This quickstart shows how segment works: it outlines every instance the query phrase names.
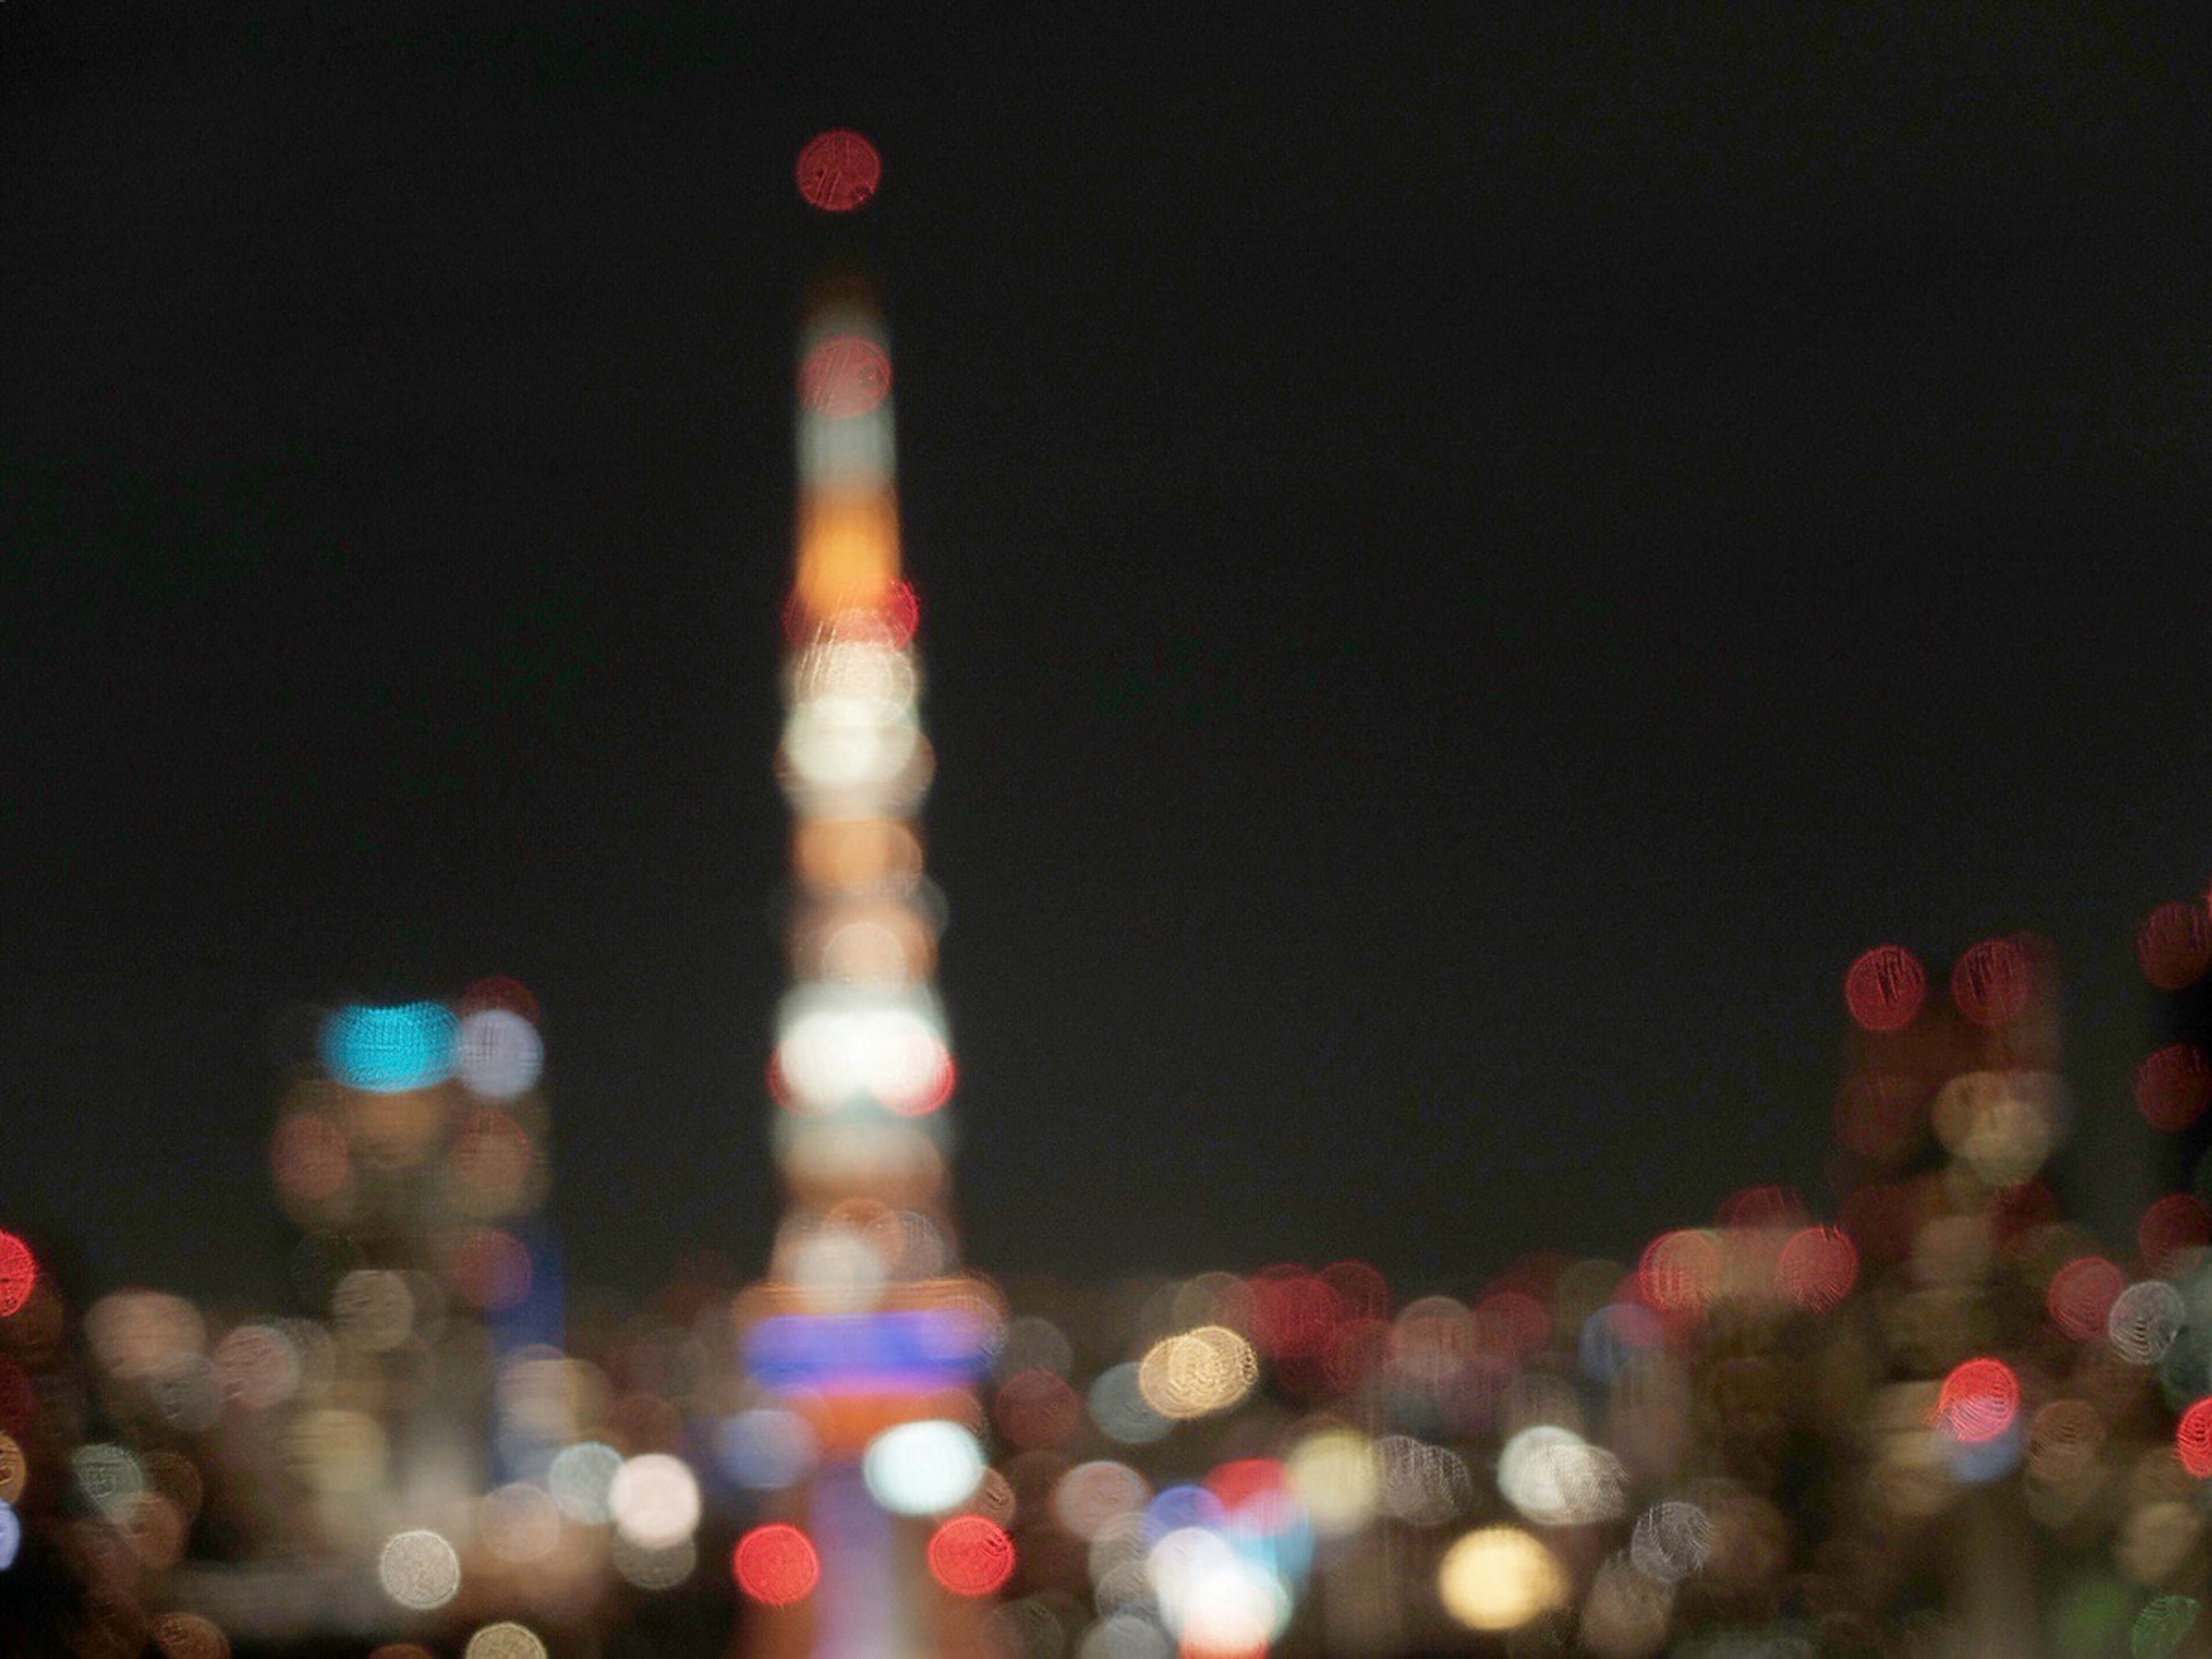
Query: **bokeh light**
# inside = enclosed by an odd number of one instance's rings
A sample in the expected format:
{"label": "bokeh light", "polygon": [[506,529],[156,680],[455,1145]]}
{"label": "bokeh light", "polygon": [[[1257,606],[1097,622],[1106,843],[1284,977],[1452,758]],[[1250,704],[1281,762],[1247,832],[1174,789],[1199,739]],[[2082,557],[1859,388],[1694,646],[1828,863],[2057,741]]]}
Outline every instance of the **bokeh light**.
{"label": "bokeh light", "polygon": [[843,128],[822,132],[805,143],[799,155],[794,173],[799,194],[809,205],[824,212],[842,213],[859,208],[875,194],[881,179],[881,160],[872,143],[858,133]]}
{"label": "bokeh light", "polygon": [[2212,1062],[2193,1044],[2178,1042],[2161,1047],[2145,1058],[2136,1069],[2133,1079],[2133,1097],[2138,1111],[2154,1128],[2168,1133],[2184,1130],[2197,1121],[2212,1102]]}
{"label": "bokeh light", "polygon": [[1139,1367],[1138,1385],[1146,1404],[1165,1419],[1186,1420],[1223,1411],[1242,1401],[1255,1385],[1258,1371],[1256,1355],[1249,1341],[1224,1326],[1209,1325],[1159,1340],[1148,1350]]}
{"label": "bokeh light", "polygon": [[1587,1524],[1617,1517],[1624,1511],[1626,1474],[1618,1457],[1607,1449],[1592,1446],[1574,1431],[1556,1424],[1535,1424],[1519,1431],[1506,1441],[1500,1453],[1497,1478],[1499,1492],[1529,1520],[1546,1525]]}
{"label": "bokeh light", "polygon": [[386,1594],[400,1606],[419,1612],[436,1608],[451,1601],[459,1591],[462,1576],[459,1559],[453,1545],[441,1534],[427,1528],[399,1532],[387,1540],[379,1558],[378,1579]]}
{"label": "bokeh light", "polygon": [[2130,1285],[2112,1303],[2106,1321],[2106,1335],[2114,1352],[2129,1364],[2148,1367],[2164,1358],[2187,1319],[2186,1303],[2174,1285],[2154,1279]]}
{"label": "bokeh light", "polygon": [[863,1457],[862,1470],[866,1487],[878,1504],[893,1513],[909,1516],[940,1515],[960,1505],[974,1493],[986,1470],[983,1452],[974,1434],[958,1424],[943,1420],[923,1420],[900,1425],[885,1431],[870,1443]]}
{"label": "bokeh light", "polygon": [[2191,903],[2175,901],[2157,905],[2139,926],[2136,943],[2138,964],[2145,978],[2160,991],[2181,991],[2202,976],[2212,958],[2212,919],[2203,902]]}
{"label": "bokeh light", "polygon": [[0,1504],[13,1505],[20,1501],[28,1479],[28,1462],[19,1443],[10,1435],[0,1431]]}
{"label": "bokeh light", "polygon": [[2136,1225],[2136,1243],[2139,1255],[2151,1272],[2164,1274],[2172,1272],[2188,1253],[2201,1249],[2212,1241],[2212,1208],[2191,1193],[2167,1194],[2147,1206]]}
{"label": "bokeh light", "polygon": [[349,1088],[380,1093],[422,1089],[449,1078],[453,1069],[456,1023],[451,1010],[436,1002],[418,1001],[388,1006],[352,1005],[335,1012],[325,1023],[319,1048],[325,1067],[333,1079]]}
{"label": "bokeh light", "polygon": [[548,1650],[541,1638],[526,1626],[512,1621],[501,1621],[483,1626],[471,1634],[463,1651],[463,1659],[547,1659]]}
{"label": "bokeh light", "polygon": [[2012,1425],[2019,1410],[2020,1395],[2018,1381],[2011,1369],[2000,1360],[1987,1357],[1971,1359],[1957,1366],[1945,1377],[1938,1397],[1937,1415],[1953,1438],[1973,1445],[1995,1440]]}
{"label": "bokeh light", "polygon": [[2117,1265],[2100,1256],[2083,1256],[2068,1261],[2055,1272],[2046,1290],[2045,1306],[2051,1321],[2063,1334],[2080,1341],[2103,1334],[2112,1306],[2126,1286],[2125,1275]]}
{"label": "bokeh light", "polygon": [[459,1022],[453,1040],[457,1073],[465,1089],[479,1098],[495,1102],[509,1101],[533,1087],[543,1073],[544,1043],[535,1026],[521,1015],[503,1008],[488,1008],[465,1015]]}
{"label": "bokeh light", "polygon": [[1825,1312],[1840,1304],[1856,1281],[1858,1265],[1857,1250],[1848,1236],[1840,1230],[1829,1227],[1804,1228],[1790,1236],[1775,1260],[1775,1285],[1785,1297],[1814,1312]]}
{"label": "bokeh light", "polygon": [[1469,1533],[1456,1541],[1444,1555],[1438,1568],[1437,1589],[1445,1610],[1462,1626],[1477,1632],[1498,1632],[1516,1629],[1540,1614],[1566,1606],[1571,1596],[1571,1581],[1559,1558],[1534,1535],[1514,1527],[1488,1527]]}
{"label": "bokeh light", "polygon": [[937,1528],[928,1540],[925,1555],[931,1575],[939,1584],[952,1594],[973,1597],[988,1595],[1012,1577],[1016,1562],[1015,1545],[1005,1529],[983,1516],[969,1515],[954,1517]]}
{"label": "bokeh light", "polygon": [[1954,963],[1950,982],[1953,1003],[1969,1021],[1984,1027],[1997,1027],[2019,1018],[2029,1006],[2033,973],[2027,951],[2015,939],[1992,939],[1978,943],[1961,954]]}
{"label": "bokeh light", "polygon": [[817,341],[807,352],[799,370],[799,398],[803,407],[831,419],[844,419],[869,412],[881,404],[890,392],[891,370],[888,355],[875,342],[858,334],[839,334]]}
{"label": "bokeh light", "polygon": [[1844,977],[1844,999],[1851,1018],[1864,1030],[1879,1034],[1894,1033],[1911,1024],[1921,1011],[1927,990],[1926,973],[1912,953],[1899,945],[1884,945],[1868,950],[1853,962]]}
{"label": "bokeh light", "polygon": [[785,1523],[769,1523],[749,1531],[738,1541],[732,1554],[732,1572],[737,1585],[748,1597],[771,1607],[786,1607],[804,1599],[814,1588],[820,1576],[819,1560],[811,1541],[799,1528]]}
{"label": "bokeh light", "polygon": [[610,1491],[623,1462],[619,1451],[600,1442],[584,1442],[564,1448],[552,1458],[548,1474],[549,1490],[556,1505],[566,1516],[587,1524],[602,1524],[611,1520]]}
{"label": "bokeh light", "polygon": [[0,1231],[0,1318],[10,1317],[21,1310],[29,1299],[37,1278],[37,1264],[30,1248],[15,1235]]}
{"label": "bokeh light", "polygon": [[1631,1538],[1630,1556],[1637,1569],[1656,1582],[1674,1584],[1702,1570],[1713,1552],[1713,1528],[1709,1516],[1694,1504],[1669,1499],[1653,1505],[1638,1518]]}
{"label": "bokeh light", "polygon": [[185,1612],[170,1612],[153,1619],[148,1633],[161,1659],[228,1659],[232,1650],[228,1639],[216,1625],[201,1615]]}
{"label": "bokeh light", "polygon": [[608,1486],[607,1507],[614,1526],[622,1535],[647,1548],[668,1548],[689,1538],[699,1525],[702,1503],[697,1483],[688,1466],[677,1457],[661,1453],[648,1453],[626,1460],[616,1472]]}
{"label": "bokeh light", "polygon": [[2175,1449],[2178,1459],[2189,1474],[2199,1480],[2212,1480],[2212,1396],[2197,1400],[2181,1413],[2175,1432]]}

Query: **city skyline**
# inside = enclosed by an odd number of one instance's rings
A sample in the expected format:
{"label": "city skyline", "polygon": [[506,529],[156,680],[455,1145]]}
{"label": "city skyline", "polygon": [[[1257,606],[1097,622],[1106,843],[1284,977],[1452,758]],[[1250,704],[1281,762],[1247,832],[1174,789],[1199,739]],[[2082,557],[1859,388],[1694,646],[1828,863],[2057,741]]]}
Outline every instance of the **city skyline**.
{"label": "city skyline", "polygon": [[[21,3],[0,21],[10,143],[0,191],[23,255],[10,284],[0,525],[27,582],[6,610],[12,799],[0,836],[26,890],[8,1000],[9,1100],[0,1216],[66,1225],[90,1279],[255,1302],[282,1261],[263,1152],[298,1005],[444,994],[503,971],[538,994],[561,1063],[550,1210],[577,1280],[641,1291],[702,1249],[750,1272],[776,1215],[759,1080],[777,985],[775,612],[787,559],[787,340],[799,275],[847,243],[885,270],[910,438],[902,479],[945,783],[923,825],[951,908],[940,980],[960,1044],[963,1232],[979,1269],[1084,1277],[1360,1256],[1402,1281],[1479,1279],[1528,1247],[1618,1252],[1767,1181],[1828,1207],[1820,1165],[1845,1060],[1842,974],[1862,950],[1895,940],[1937,969],[1979,939],[2032,929],[2057,947],[2070,1075],[2115,1221],[2159,1186],[2124,1088],[2160,1017],[2131,961],[2142,917],[2212,878],[2191,813],[2212,771],[2189,672],[2207,583],[2193,489],[2211,426],[2182,325],[2202,283],[2203,221],[2165,156],[2191,130],[2155,14],[1994,39],[1942,8],[1872,44],[1698,9],[1642,22],[1504,12],[1413,37],[1200,33],[1188,58],[667,16],[660,27],[561,20],[520,43],[459,19],[168,21],[137,35]],[[868,131],[887,157],[880,198],[850,231],[811,221],[789,182],[795,147],[836,125]]]}

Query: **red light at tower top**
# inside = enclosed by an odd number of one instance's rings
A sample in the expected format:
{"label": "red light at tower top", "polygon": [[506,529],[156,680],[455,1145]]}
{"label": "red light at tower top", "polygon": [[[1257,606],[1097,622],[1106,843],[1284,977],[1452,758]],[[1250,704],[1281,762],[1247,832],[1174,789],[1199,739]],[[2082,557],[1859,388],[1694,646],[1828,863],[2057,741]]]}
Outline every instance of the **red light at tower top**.
{"label": "red light at tower top", "polygon": [[859,133],[838,128],[818,134],[801,149],[795,168],[797,186],[802,198],[811,206],[824,212],[842,213],[860,208],[875,194],[881,179],[881,158],[873,145]]}

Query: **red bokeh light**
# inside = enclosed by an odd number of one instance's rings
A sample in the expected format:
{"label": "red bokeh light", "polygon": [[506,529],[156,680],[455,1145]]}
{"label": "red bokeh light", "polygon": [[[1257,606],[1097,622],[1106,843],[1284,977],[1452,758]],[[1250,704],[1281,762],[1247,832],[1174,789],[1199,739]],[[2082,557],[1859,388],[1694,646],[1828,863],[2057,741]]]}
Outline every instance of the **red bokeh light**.
{"label": "red bokeh light", "polygon": [[943,1108],[950,1100],[957,1083],[957,1067],[950,1053],[940,1051],[939,1060],[927,1085],[913,1095],[883,1103],[900,1115],[912,1118],[925,1116]]}
{"label": "red bokeh light", "polygon": [[786,1523],[771,1523],[754,1528],[738,1540],[732,1554],[732,1575],[739,1589],[748,1596],[768,1606],[783,1607],[801,1600],[813,1589],[820,1576],[819,1560],[810,1540],[799,1528]]}
{"label": "red bokeh light", "polygon": [[1926,973],[1911,952],[1900,945],[1883,945],[1867,951],[1854,961],[1844,977],[1844,997],[1850,1017],[1863,1030],[1879,1034],[1893,1033],[1911,1024],[1923,1006],[1927,989]]}
{"label": "red bokeh light", "polygon": [[15,1235],[0,1231],[0,1317],[10,1316],[21,1310],[29,1297],[37,1278],[37,1262],[28,1246]]}
{"label": "red bokeh light", "polygon": [[1967,1019],[1978,1025],[1991,1028],[2014,1021],[2027,1010],[2033,976],[2027,951],[2013,939],[1991,939],[1973,945],[1955,961],[1949,981],[1953,1002]]}
{"label": "red bokeh light", "polygon": [[1343,1313],[1337,1295],[1324,1279],[1297,1267],[1279,1266],[1264,1269],[1248,1283],[1253,1299],[1254,1335],[1261,1349],[1274,1360],[1325,1358]]}
{"label": "red bokeh light", "polygon": [[1285,1479],[1285,1465],[1273,1458],[1256,1457],[1234,1460],[1217,1466],[1205,1479],[1204,1486],[1231,1514],[1255,1499],[1276,1496],[1283,1492]]}
{"label": "red bokeh light", "polygon": [[2136,1066],[2133,1079],[2133,1097],[2138,1110],[2152,1127],[2173,1133],[2191,1126],[2212,1103],[2212,1066],[2201,1050],[2188,1043],[2172,1043],[2154,1051]]}
{"label": "red bokeh light", "polygon": [[2056,1197],[2042,1182],[2030,1179],[1998,1189],[1989,1195],[1986,1210],[1993,1237],[1999,1244],[2010,1247],[2059,1220],[2059,1209]]}
{"label": "red bokeh light", "polygon": [[1543,1350],[1551,1339],[1551,1317],[1544,1304],[1534,1296],[1518,1289],[1504,1289],[1486,1297],[1473,1312],[1479,1342],[1486,1340],[1492,1331],[1501,1334],[1516,1359]]}
{"label": "red bokeh light", "polygon": [[2075,1341],[2102,1337],[2112,1306],[2126,1286],[2126,1277],[2117,1265],[2101,1257],[2084,1256],[2067,1262],[2054,1273],[2046,1290],[2045,1306],[2051,1318],[2060,1332]]}
{"label": "red bokeh light", "polygon": [[526,1248],[510,1233],[486,1228],[469,1233],[456,1249],[449,1267],[449,1275],[457,1291],[473,1306],[496,1310],[514,1307],[527,1295],[532,1281],[532,1267]]}
{"label": "red bokeh light", "polygon": [[2201,1480],[2212,1479],[2212,1396],[2197,1401],[2183,1413],[2175,1430],[2176,1455],[2189,1474]]}
{"label": "red bokeh light", "polygon": [[1795,1233],[1782,1249],[1775,1265],[1776,1286],[1784,1296],[1815,1312],[1826,1311],[1841,1303],[1856,1279],[1858,1252],[1847,1234],[1832,1227],[1809,1227]]}
{"label": "red bokeh light", "polygon": [[2149,982],[2161,990],[2178,991],[2197,981],[2212,961],[2212,920],[2204,905],[2173,901],[2155,907],[2145,919],[2136,933],[2136,956],[2142,971]]}
{"label": "red bokeh light", "polygon": [[2020,1401],[2018,1380],[2008,1366],[1992,1358],[1977,1358],[1963,1363],[1946,1376],[1939,1394],[1936,1416],[1954,1438],[1965,1443],[1986,1443],[2003,1434],[2017,1416]]}
{"label": "red bokeh light", "polygon": [[1357,1317],[1340,1326],[1334,1337],[1325,1365],[1328,1386],[1337,1393],[1356,1390],[1388,1355],[1393,1328],[1384,1319]]}
{"label": "red bokeh light", "polygon": [[21,1367],[8,1359],[0,1358],[0,1431],[20,1441],[29,1434],[36,1407],[36,1395],[29,1378]]}
{"label": "red bokeh light", "polygon": [[1740,1229],[1796,1229],[1804,1226],[1809,1218],[1802,1200],[1790,1188],[1777,1185],[1763,1185],[1736,1189],[1723,1201],[1717,1213],[1721,1226]]}
{"label": "red bokeh light", "polygon": [[1910,1077],[1900,1073],[1861,1072],[1848,1078],[1838,1091],[1835,1105],[1835,1128],[1838,1144],[1856,1155],[1882,1162],[1898,1161],[1914,1148],[1924,1127],[1920,1109],[1925,1091]]}
{"label": "red bokeh light", "polygon": [[911,641],[918,627],[920,604],[910,584],[902,581],[894,585],[874,609],[851,610],[827,617],[816,617],[796,589],[787,597],[781,617],[787,644],[799,649],[823,638],[875,640],[895,648],[904,648]]}
{"label": "red bokeh light", "polygon": [[2212,1209],[2191,1194],[2171,1194],[2153,1202],[2142,1213],[2136,1228],[2137,1248],[2144,1262],[2153,1273],[2164,1274],[2181,1253],[2212,1243]]}
{"label": "red bokeh light", "polygon": [[817,135],[803,147],[796,161],[795,174],[799,192],[810,205],[825,212],[847,212],[860,207],[875,194],[881,179],[881,158],[872,144],[858,132],[837,128]]}
{"label": "red bokeh light", "polygon": [[1343,1260],[1322,1270],[1319,1277],[1331,1289],[1346,1318],[1387,1319],[1390,1310],[1390,1297],[1387,1280],[1379,1270],[1364,1261]]}
{"label": "red bokeh light", "polygon": [[458,1000],[457,1012],[463,1017],[471,1013],[495,1009],[511,1012],[535,1024],[538,1018],[538,1005],[533,994],[518,981],[503,974],[483,976],[471,983]]}
{"label": "red bokeh light", "polygon": [[1033,1368],[1017,1372],[999,1389],[994,1401],[993,1415],[1000,1431],[1011,1443],[1026,1449],[1057,1445],[1071,1437],[1082,1425],[1083,1404],[1069,1383],[1049,1370]]}
{"label": "red bokeh light", "polygon": [[886,399],[891,382],[891,365],[887,354],[876,343],[859,335],[838,335],[819,341],[808,351],[799,374],[800,403],[808,410],[833,419],[850,418],[872,410]]}
{"label": "red bokeh light", "polygon": [[993,1593],[1010,1577],[1015,1566],[1015,1548],[1005,1529],[981,1516],[956,1516],[936,1529],[927,1547],[927,1560],[933,1577],[946,1589],[959,1595],[981,1596]]}

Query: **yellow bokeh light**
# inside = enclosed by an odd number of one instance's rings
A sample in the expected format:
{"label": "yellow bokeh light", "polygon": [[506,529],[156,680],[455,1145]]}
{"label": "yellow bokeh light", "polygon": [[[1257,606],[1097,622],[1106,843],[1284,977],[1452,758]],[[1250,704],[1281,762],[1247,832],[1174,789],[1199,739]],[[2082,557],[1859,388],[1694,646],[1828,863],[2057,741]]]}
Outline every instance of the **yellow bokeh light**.
{"label": "yellow bokeh light", "polygon": [[1346,1535],[1364,1526],[1375,1511],[1382,1491],[1381,1460],[1368,1437],[1351,1429],[1328,1429],[1312,1435],[1293,1448],[1285,1460],[1286,1477],[1316,1534],[1325,1537]]}
{"label": "yellow bokeh light", "polygon": [[1257,1356],[1249,1341],[1222,1325],[1206,1325],[1153,1344],[1139,1367],[1138,1385],[1146,1403],[1163,1417],[1183,1421],[1232,1407],[1249,1395],[1257,1381]]}
{"label": "yellow bokeh light", "polygon": [[1444,1556],[1438,1569],[1438,1589],[1445,1610],[1462,1625],[1480,1632],[1503,1632],[1516,1628],[1541,1613],[1565,1607],[1572,1596],[1566,1571],[1550,1550],[1532,1534],[1510,1526],[1479,1528],[1459,1540]]}

